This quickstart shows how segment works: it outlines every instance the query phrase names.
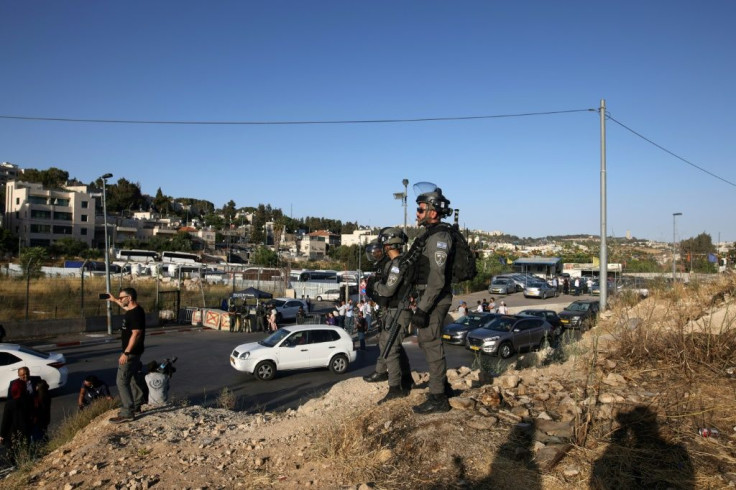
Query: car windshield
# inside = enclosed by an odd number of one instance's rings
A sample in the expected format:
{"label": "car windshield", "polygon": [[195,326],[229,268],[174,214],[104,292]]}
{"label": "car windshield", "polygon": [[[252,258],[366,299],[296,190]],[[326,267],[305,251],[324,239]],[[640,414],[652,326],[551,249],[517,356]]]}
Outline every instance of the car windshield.
{"label": "car windshield", "polygon": [[273,347],[292,332],[286,328],[281,328],[265,339],[258,342],[261,345],[268,347]]}
{"label": "car windshield", "polygon": [[529,316],[533,316],[540,317],[544,316],[544,312],[540,311],[530,310],[526,310],[519,312],[518,315]]}
{"label": "car windshield", "polygon": [[504,279],[497,279],[493,281],[492,284],[499,285],[504,285],[508,284],[508,281],[510,280]]}
{"label": "car windshield", "polygon": [[489,323],[489,324],[484,326],[485,329],[503,332],[509,332],[511,328],[515,321],[516,320],[512,318],[508,318],[500,317],[502,318],[497,318]]}
{"label": "car windshield", "polygon": [[590,303],[579,303],[575,302],[577,303],[573,303],[566,308],[569,311],[588,311],[590,307]]}
{"label": "car windshield", "polygon": [[453,323],[456,324],[470,326],[480,326],[481,322],[485,315],[468,315],[461,317]]}
{"label": "car windshield", "polygon": [[285,303],[285,301],[279,300],[273,300],[269,303],[273,306],[276,307],[280,307],[284,305]]}

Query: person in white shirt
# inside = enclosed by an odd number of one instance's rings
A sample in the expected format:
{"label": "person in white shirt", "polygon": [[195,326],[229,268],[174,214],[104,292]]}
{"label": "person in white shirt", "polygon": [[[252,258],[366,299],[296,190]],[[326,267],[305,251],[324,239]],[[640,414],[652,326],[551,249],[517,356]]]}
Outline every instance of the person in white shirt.
{"label": "person in white shirt", "polygon": [[468,312],[467,307],[467,305],[465,301],[461,301],[461,302],[458,308],[458,314],[461,316],[466,316]]}
{"label": "person in white shirt", "polygon": [[502,314],[508,314],[508,309],[504,301],[502,301],[498,309],[497,308],[497,313]]}

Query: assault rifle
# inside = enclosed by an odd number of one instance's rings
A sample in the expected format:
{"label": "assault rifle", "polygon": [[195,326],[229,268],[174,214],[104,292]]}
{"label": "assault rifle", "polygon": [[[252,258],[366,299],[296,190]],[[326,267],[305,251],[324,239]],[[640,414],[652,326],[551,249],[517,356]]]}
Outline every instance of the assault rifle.
{"label": "assault rifle", "polygon": [[407,309],[409,305],[409,299],[412,288],[410,287],[405,287],[405,291],[401,299],[398,304],[396,312],[391,321],[389,328],[389,335],[381,356],[384,360],[387,359],[389,353],[393,345],[396,341],[401,327],[406,327],[399,324],[399,318],[403,310]]}

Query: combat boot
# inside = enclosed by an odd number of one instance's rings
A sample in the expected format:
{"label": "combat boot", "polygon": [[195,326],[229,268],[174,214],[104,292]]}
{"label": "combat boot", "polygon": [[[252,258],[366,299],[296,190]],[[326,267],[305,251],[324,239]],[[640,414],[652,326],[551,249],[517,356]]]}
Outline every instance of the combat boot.
{"label": "combat boot", "polygon": [[451,409],[447,396],[444,394],[429,394],[425,402],[419,405],[412,407],[413,411],[418,414],[422,414],[441,413],[450,411]]}
{"label": "combat boot", "polygon": [[401,386],[389,386],[389,390],[385,397],[378,401],[377,404],[380,405],[391,400],[408,396],[408,391],[404,391]]}
{"label": "combat boot", "polygon": [[387,381],[388,379],[388,373],[382,373],[374,372],[369,375],[363,377],[364,381],[372,383],[376,382]]}
{"label": "combat boot", "polygon": [[411,372],[402,374],[400,385],[402,390],[404,390],[408,394],[412,389],[416,387]]}

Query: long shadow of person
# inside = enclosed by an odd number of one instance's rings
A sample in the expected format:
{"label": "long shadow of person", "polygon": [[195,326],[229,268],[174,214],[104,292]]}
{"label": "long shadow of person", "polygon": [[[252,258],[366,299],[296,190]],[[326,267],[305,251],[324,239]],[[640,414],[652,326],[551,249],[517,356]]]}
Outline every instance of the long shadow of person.
{"label": "long shadow of person", "polygon": [[692,463],[686,450],[682,445],[669,443],[660,437],[656,414],[647,406],[639,406],[630,411],[621,413],[616,417],[619,427],[613,432],[609,446],[603,455],[594,463],[590,480],[590,488],[601,489],[642,488],[653,489],[675,488],[680,489],[694,489],[694,473]]}
{"label": "long shadow of person", "polygon": [[509,434],[508,438],[505,443],[500,446],[492,463],[489,476],[475,488],[491,488],[495,489],[520,488],[527,490],[541,490],[541,480],[539,467],[534,460],[533,445],[536,425],[533,421],[529,423],[522,423],[516,424]]}

